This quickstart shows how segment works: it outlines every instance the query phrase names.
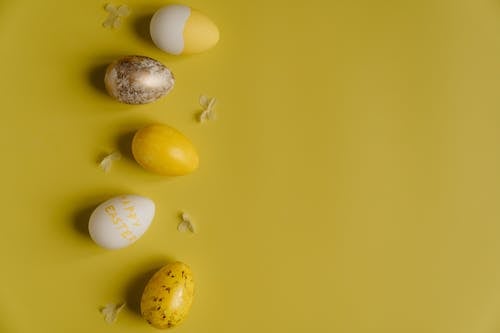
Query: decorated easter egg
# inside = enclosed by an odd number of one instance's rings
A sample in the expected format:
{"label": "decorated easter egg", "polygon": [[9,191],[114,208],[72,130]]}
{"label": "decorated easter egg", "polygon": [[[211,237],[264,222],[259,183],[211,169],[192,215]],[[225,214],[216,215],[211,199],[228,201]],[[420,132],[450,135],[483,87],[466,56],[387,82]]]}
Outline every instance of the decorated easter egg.
{"label": "decorated easter egg", "polygon": [[199,53],[207,50],[216,45],[219,39],[219,31],[216,25],[206,16],[200,12],[184,5],[169,5],[159,9],[153,16],[150,23],[150,34],[153,41],[157,47],[166,52],[174,55]]}
{"label": "decorated easter egg", "polygon": [[165,176],[179,176],[188,174],[198,169],[199,159],[196,149],[189,139],[177,130],[169,126],[160,124],[153,124],[145,127],[137,131],[132,142],[132,152],[135,159],[144,169]]}
{"label": "decorated easter egg", "polygon": [[174,86],[174,78],[172,72],[165,66],[157,60],[143,56],[126,56],[111,63],[107,68],[104,80],[106,89],[111,96],[121,102],[129,104],[144,104],[156,101],[171,91]]}
{"label": "decorated easter egg", "polygon": [[105,248],[112,249],[122,248],[130,245],[139,239],[148,229],[153,219],[155,212],[155,205],[153,201],[145,197],[134,195],[122,195],[110,199],[99,205],[93,212],[90,217],[88,226],[90,235],[94,242]]}
{"label": "decorated easter egg", "polygon": [[180,261],[166,265],[156,272],[147,284],[143,292],[140,305],[141,309],[141,315],[146,319],[148,323],[157,328],[161,329],[173,327],[183,322],[188,314],[192,304],[194,293],[194,288],[193,275],[190,267]]}

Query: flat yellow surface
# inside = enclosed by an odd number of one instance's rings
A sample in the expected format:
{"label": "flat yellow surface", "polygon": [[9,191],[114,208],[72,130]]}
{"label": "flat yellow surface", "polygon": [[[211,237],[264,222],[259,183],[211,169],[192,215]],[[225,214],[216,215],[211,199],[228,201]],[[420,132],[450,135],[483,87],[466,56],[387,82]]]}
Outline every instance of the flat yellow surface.
{"label": "flat yellow surface", "polygon": [[[235,333],[263,332],[422,333],[500,333],[500,64],[500,3],[495,0],[321,0],[186,1],[210,16],[222,30],[218,47],[202,55],[172,58],[155,48],[144,33],[144,23],[162,1],[128,0],[132,12],[119,30],[111,31],[100,26],[106,17],[102,1],[4,0],[0,2],[2,197],[0,300],[0,333],[156,332],[137,313],[137,302],[148,275],[168,260],[182,260],[193,268],[197,291],[189,319],[173,332]],[[85,231],[90,211],[104,199],[123,192],[149,196],[157,203],[157,213],[150,229],[136,244],[113,252],[96,247]],[[144,171],[129,157],[130,133],[151,122],[167,123],[189,136],[200,152],[200,170],[189,176],[167,180]],[[103,67],[117,57],[129,54],[147,55],[164,62],[178,79],[172,93],[152,105],[125,106],[111,99],[102,89]],[[194,120],[200,93],[218,97],[218,120],[201,125]],[[97,310],[103,304],[125,300],[129,304],[114,325],[106,324]],[[106,175],[96,166],[99,157],[119,148],[126,156]],[[177,233],[178,213],[182,208],[191,214],[199,232],[194,235]]]}

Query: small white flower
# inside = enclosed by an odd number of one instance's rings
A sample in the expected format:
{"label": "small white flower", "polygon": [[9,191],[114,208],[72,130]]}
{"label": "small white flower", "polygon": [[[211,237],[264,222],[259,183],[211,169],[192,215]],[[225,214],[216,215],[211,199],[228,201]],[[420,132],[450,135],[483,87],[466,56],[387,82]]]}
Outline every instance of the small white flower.
{"label": "small white flower", "polygon": [[114,161],[116,161],[120,160],[122,156],[121,156],[120,152],[115,151],[108,155],[103,158],[100,163],[99,166],[105,173],[108,173],[109,172]]}
{"label": "small white flower", "polygon": [[216,118],[215,106],[217,99],[214,97],[211,98],[204,95],[201,95],[199,99],[199,103],[202,108],[198,119],[200,123],[202,123],[208,120],[215,120]]}
{"label": "small white flower", "polygon": [[180,216],[181,220],[182,221],[178,224],[177,228],[179,232],[183,232],[190,231],[191,233],[195,233],[195,229],[190,216],[185,212],[181,212]]}
{"label": "small white flower", "polygon": [[115,323],[118,315],[125,306],[127,304],[123,303],[115,304],[109,303],[111,304],[107,304],[99,310],[104,317],[104,320],[109,324]]}
{"label": "small white flower", "polygon": [[126,5],[121,5],[117,7],[109,3],[104,6],[105,10],[109,13],[107,19],[102,23],[103,27],[108,28],[114,28],[116,29],[120,27],[122,22],[122,19],[127,16],[130,15],[130,10],[128,6]]}

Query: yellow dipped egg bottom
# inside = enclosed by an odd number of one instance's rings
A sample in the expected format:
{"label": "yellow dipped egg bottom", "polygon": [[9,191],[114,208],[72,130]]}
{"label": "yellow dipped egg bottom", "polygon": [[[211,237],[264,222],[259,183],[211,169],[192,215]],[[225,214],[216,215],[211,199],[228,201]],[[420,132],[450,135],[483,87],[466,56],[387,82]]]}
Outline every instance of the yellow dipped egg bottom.
{"label": "yellow dipped egg bottom", "polygon": [[132,152],[135,159],[144,169],[165,176],[179,176],[188,174],[196,170],[199,164],[199,158],[196,149],[186,136],[169,126],[156,124],[148,126],[141,129],[135,134],[132,143]]}
{"label": "yellow dipped egg bottom", "polygon": [[194,292],[194,285],[192,271],[186,264],[180,262],[176,262],[171,264],[168,264],[155,273],[146,286],[142,295],[141,302],[141,314],[146,321],[153,326],[160,329],[169,328],[177,325],[183,322],[188,314],[192,303]]}
{"label": "yellow dipped egg bottom", "polygon": [[219,40],[219,31],[215,23],[206,16],[196,10],[192,10],[190,15],[185,24],[183,35],[184,41],[184,48],[181,54],[194,54],[203,52],[215,46]]}

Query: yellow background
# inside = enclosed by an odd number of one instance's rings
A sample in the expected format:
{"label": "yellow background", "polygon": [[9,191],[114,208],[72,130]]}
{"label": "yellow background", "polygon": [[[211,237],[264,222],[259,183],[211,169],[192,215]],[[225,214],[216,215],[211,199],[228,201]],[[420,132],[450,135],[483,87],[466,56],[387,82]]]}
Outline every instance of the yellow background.
{"label": "yellow background", "polygon": [[[168,260],[182,260],[193,268],[198,290],[189,318],[176,332],[338,332],[473,333],[500,332],[500,152],[497,145],[500,139],[500,3],[496,0],[430,0],[186,1],[210,16],[220,27],[221,39],[216,48],[202,55],[175,58],[162,53],[144,36],[144,22],[163,1],[126,1],[133,13],[116,32],[101,27],[106,15],[101,1],[59,1],[4,0],[0,2],[2,197],[0,300],[0,331],[5,333],[44,332],[156,332],[135,313],[141,289],[150,273]],[[151,122],[165,122],[186,134],[200,150],[201,168],[190,176],[169,180],[149,174],[131,160],[127,150],[132,131]],[[153,198],[158,210],[150,230],[133,247],[109,252],[94,245],[86,233],[87,216],[96,205],[112,195],[132,192]],[[102,92],[102,70],[111,60],[126,54],[144,54],[164,62],[178,79],[172,93],[152,105],[124,106]],[[218,120],[202,125],[194,121],[200,93],[218,97]],[[107,325],[98,312],[99,305],[124,300],[129,303],[115,325]],[[99,157],[119,148],[126,156],[106,175],[97,166]],[[178,213],[182,208],[192,215],[199,234],[192,235],[177,233]]]}

